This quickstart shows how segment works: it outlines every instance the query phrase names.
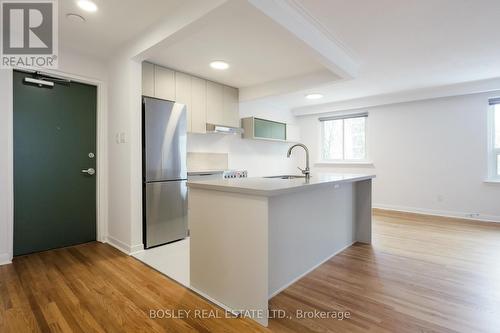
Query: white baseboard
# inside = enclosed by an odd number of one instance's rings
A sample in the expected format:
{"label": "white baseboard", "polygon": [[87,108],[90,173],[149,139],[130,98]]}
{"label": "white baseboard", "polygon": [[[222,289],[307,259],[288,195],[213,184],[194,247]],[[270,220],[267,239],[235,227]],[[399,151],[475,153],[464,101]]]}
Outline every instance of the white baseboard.
{"label": "white baseboard", "polygon": [[133,255],[140,252],[144,251],[144,245],[142,244],[137,244],[139,245],[134,245],[130,247],[130,253],[128,254]]}
{"label": "white baseboard", "polygon": [[132,246],[125,243],[113,237],[108,235],[105,242],[109,244],[124,253],[128,255],[132,255],[143,250],[144,249],[143,244],[133,245]]}
{"label": "white baseboard", "polygon": [[[203,298],[204,298],[210,302],[220,307],[235,317],[238,317],[241,313],[212,298],[203,292],[202,292],[191,286],[189,286],[189,289],[197,294]],[[254,318],[253,320],[266,327],[268,326],[267,324],[267,320],[263,320],[260,318]]]}
{"label": "white baseboard", "polygon": [[401,206],[388,205],[380,204],[373,204],[373,208],[403,212],[421,214],[453,218],[457,218],[477,221],[482,222],[487,222],[500,223],[500,216],[489,215],[481,214],[480,213],[478,217],[469,215],[472,213],[458,212],[448,211],[434,210],[422,208],[418,208]]}
{"label": "white baseboard", "polygon": [[106,238],[105,242],[119,250],[124,253],[128,254],[130,253],[130,249],[129,245],[113,237],[108,235]]}
{"label": "white baseboard", "polygon": [[349,244],[330,255],[326,258],[322,260],[317,264],[299,276],[277,290],[271,293],[268,297],[268,299],[270,299],[278,294],[308,274],[338,254],[351,246],[358,241],[355,241],[350,244]]}
{"label": "white baseboard", "polygon": [[191,286],[188,287],[188,288],[203,298],[204,298],[214,304],[222,308],[228,312],[236,316],[240,315],[238,314],[240,313],[222,303],[212,298],[203,292]]}
{"label": "white baseboard", "polygon": [[0,266],[2,265],[11,264],[12,262],[12,258],[10,254],[8,253],[3,253],[1,254],[0,255]]}
{"label": "white baseboard", "polygon": [[[105,243],[107,243],[112,246],[124,253],[130,255],[140,252],[144,249],[143,244],[133,245],[135,246],[130,246],[119,240],[110,236],[103,237],[98,241]],[[0,265],[12,264],[12,258],[9,253],[0,253]]]}

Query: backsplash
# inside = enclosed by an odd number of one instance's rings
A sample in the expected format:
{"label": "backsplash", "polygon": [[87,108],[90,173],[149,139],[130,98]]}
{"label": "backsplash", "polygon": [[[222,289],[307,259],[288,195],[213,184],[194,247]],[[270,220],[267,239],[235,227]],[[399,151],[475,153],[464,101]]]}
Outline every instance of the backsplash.
{"label": "backsplash", "polygon": [[188,152],[187,157],[187,167],[189,172],[210,171],[220,170],[224,170],[228,169],[228,153],[217,153],[195,152]]}
{"label": "backsplash", "polygon": [[[299,171],[295,167],[304,165],[304,157],[300,151],[294,152],[291,158],[287,158],[286,153],[291,143],[243,139],[237,135],[211,134],[196,134],[188,133],[188,153],[207,153],[224,154],[228,157],[227,164],[227,169],[248,170],[248,177],[254,177],[285,174],[294,174]],[[190,165],[188,160],[188,170]]]}

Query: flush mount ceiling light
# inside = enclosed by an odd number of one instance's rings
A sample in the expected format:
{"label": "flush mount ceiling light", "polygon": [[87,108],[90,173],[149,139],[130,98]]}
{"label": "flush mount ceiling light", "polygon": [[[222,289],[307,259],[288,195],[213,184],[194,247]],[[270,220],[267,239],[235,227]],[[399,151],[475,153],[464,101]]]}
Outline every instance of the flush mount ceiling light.
{"label": "flush mount ceiling light", "polygon": [[320,99],[323,98],[323,95],[318,93],[312,93],[305,96],[305,97],[310,100]]}
{"label": "flush mount ceiling light", "polygon": [[77,3],[80,8],[88,12],[93,12],[97,11],[98,7],[97,6],[93,1],[89,0],[78,0],[78,2]]}
{"label": "flush mount ceiling light", "polygon": [[73,13],[68,13],[67,15],[66,13],[66,18],[70,21],[78,23],[84,23],[86,21],[84,17],[80,15]]}
{"label": "flush mount ceiling light", "polygon": [[229,64],[227,62],[218,60],[219,61],[213,61],[210,63],[210,67],[214,69],[220,70],[224,70],[229,68]]}

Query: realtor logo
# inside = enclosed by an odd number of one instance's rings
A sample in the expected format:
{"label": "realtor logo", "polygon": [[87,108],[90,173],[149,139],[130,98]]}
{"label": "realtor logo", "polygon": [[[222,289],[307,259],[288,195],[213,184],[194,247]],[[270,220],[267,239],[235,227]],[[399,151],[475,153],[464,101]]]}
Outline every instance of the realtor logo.
{"label": "realtor logo", "polygon": [[1,68],[24,67],[34,67],[57,68],[57,5],[56,0],[40,0],[24,1],[0,0],[2,21],[1,44],[2,49],[1,56]]}

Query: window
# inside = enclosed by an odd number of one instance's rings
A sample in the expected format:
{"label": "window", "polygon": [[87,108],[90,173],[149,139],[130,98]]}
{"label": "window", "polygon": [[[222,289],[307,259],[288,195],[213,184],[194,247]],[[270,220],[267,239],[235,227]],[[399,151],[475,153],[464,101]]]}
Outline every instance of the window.
{"label": "window", "polygon": [[489,103],[491,107],[490,126],[490,159],[490,176],[494,179],[500,179],[500,98],[489,99]]}
{"label": "window", "polygon": [[495,137],[495,149],[500,149],[500,104],[496,104],[498,105],[495,105],[494,119]]}
{"label": "window", "polygon": [[367,112],[360,114],[355,114],[340,116],[324,117],[319,119],[322,127],[322,159],[325,161],[363,161],[367,159],[366,144],[366,126]]}

